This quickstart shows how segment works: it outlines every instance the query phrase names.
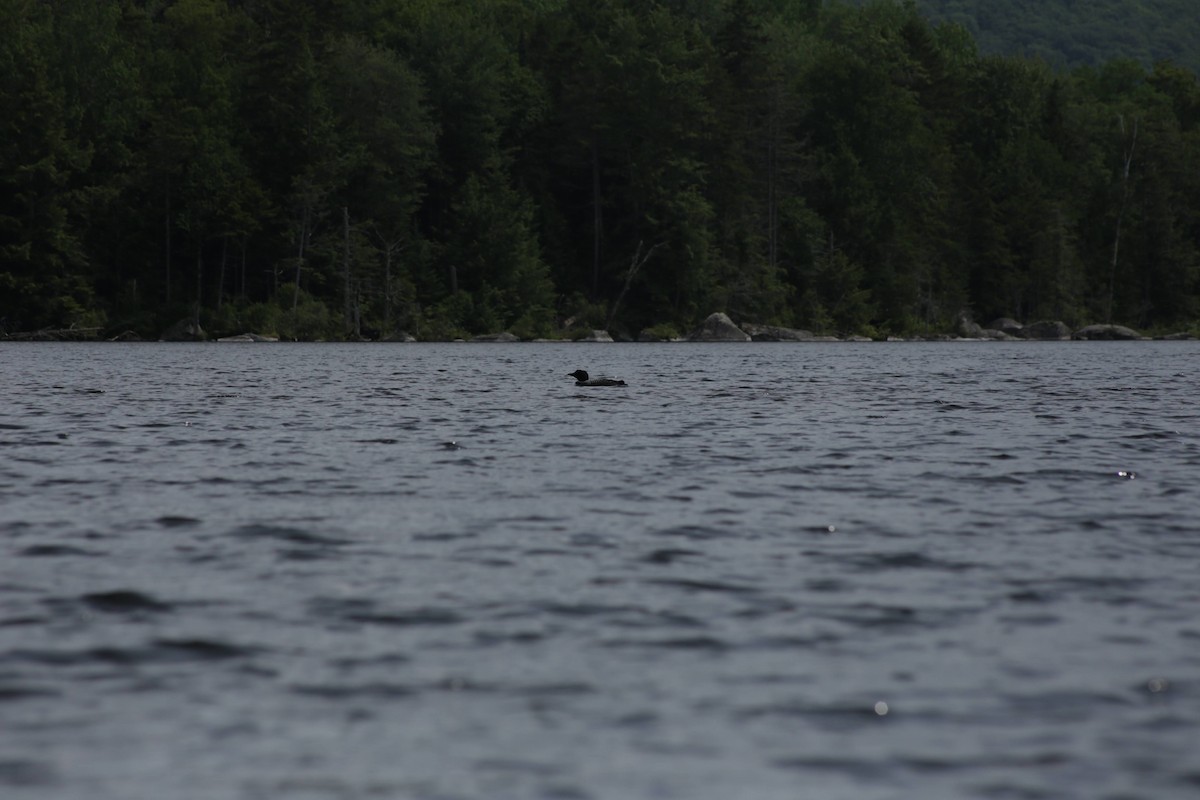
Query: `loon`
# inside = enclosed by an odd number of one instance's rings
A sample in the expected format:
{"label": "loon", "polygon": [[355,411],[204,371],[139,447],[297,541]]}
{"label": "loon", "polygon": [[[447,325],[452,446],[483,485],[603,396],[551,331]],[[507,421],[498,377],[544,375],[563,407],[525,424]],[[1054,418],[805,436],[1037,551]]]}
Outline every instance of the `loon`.
{"label": "loon", "polygon": [[625,381],[611,378],[590,378],[587,371],[581,369],[568,374],[576,379],[576,386],[626,386]]}

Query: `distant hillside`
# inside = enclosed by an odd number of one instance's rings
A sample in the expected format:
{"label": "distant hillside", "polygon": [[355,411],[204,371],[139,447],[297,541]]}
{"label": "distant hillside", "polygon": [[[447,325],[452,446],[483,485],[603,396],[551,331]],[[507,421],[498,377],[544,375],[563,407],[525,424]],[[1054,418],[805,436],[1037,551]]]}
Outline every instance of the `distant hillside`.
{"label": "distant hillside", "polygon": [[1194,0],[990,0],[917,0],[917,6],[932,19],[956,22],[972,33],[984,53],[1036,56],[1056,66],[1096,65],[1116,58],[1133,58],[1148,65],[1160,60],[1169,59],[1193,71],[1200,72],[1200,10]]}

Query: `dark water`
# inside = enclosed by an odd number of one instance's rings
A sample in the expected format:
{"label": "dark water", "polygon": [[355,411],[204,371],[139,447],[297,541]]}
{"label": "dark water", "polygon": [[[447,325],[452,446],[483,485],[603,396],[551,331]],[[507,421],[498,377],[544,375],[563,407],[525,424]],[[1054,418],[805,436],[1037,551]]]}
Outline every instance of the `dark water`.
{"label": "dark water", "polygon": [[[1194,798],[1200,786],[1200,343],[859,344],[855,345],[5,345],[0,353],[0,798],[265,798],[790,800],[808,798]],[[579,367],[626,378],[627,388],[577,389],[564,373]]]}

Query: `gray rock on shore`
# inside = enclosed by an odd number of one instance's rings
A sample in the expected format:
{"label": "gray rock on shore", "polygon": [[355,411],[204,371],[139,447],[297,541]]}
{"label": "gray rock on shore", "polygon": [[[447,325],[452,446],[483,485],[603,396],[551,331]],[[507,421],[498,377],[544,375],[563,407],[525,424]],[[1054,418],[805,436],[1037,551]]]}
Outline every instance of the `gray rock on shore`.
{"label": "gray rock on shore", "polygon": [[969,317],[965,311],[959,315],[957,322],[957,333],[959,337],[969,339],[982,339],[986,336],[983,328]]}
{"label": "gray rock on shore", "polygon": [[689,341],[698,342],[751,342],[751,336],[735,325],[727,315],[721,312],[716,312],[707,317],[701,325],[691,332],[687,337]]}
{"label": "gray rock on shore", "polygon": [[499,332],[501,333],[483,334],[473,337],[471,341],[477,343],[511,343],[520,341],[519,337],[509,332]]}
{"label": "gray rock on shore", "polygon": [[994,320],[985,326],[985,330],[991,330],[998,331],[1014,338],[1023,338],[1021,333],[1024,328],[1022,324],[1013,319],[1004,317]]}
{"label": "gray rock on shore", "polygon": [[1032,340],[1071,340],[1071,331],[1062,321],[1043,321],[1035,322],[1025,326],[1021,329],[1020,336],[1025,339]]}
{"label": "gray rock on shore", "polygon": [[753,341],[789,342],[810,341],[815,337],[811,331],[750,323],[740,326],[742,330],[751,337]]}
{"label": "gray rock on shore", "polygon": [[278,337],[272,337],[251,333],[244,333],[238,335],[218,338],[217,341],[223,343],[242,343],[265,342],[278,342]]}
{"label": "gray rock on shore", "polygon": [[1139,340],[1144,338],[1138,332],[1124,326],[1107,324],[1088,325],[1074,332],[1072,338],[1076,340]]}

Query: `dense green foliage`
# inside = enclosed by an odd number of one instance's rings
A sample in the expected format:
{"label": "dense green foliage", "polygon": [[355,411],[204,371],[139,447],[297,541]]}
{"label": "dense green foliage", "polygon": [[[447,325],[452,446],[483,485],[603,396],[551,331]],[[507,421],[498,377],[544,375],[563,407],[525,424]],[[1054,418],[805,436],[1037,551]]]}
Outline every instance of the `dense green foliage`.
{"label": "dense green foliage", "polygon": [[722,309],[738,319],[869,334],[946,329],[958,314],[1120,322],[1140,327],[1193,326],[1200,308],[1200,85],[1189,70],[1119,59],[1066,75],[1035,61],[981,55],[963,28],[926,23],[911,3],[821,4],[815,0],[116,0],[0,0],[0,16],[13,22],[0,47],[0,332],[72,325],[152,334],[185,317],[218,334],[251,330],[294,338],[376,337],[403,330],[431,339],[507,329],[525,338],[602,325],[631,333],[655,324],[685,330],[705,314]]}
{"label": "dense green foliage", "polygon": [[1098,66],[1116,57],[1131,58],[1148,65],[1169,59],[1193,70],[1200,70],[1200,12],[1194,0],[1086,0],[918,0],[918,8],[935,21],[956,23],[968,29],[984,53],[1036,57],[1055,65],[1072,66],[1087,65]]}

